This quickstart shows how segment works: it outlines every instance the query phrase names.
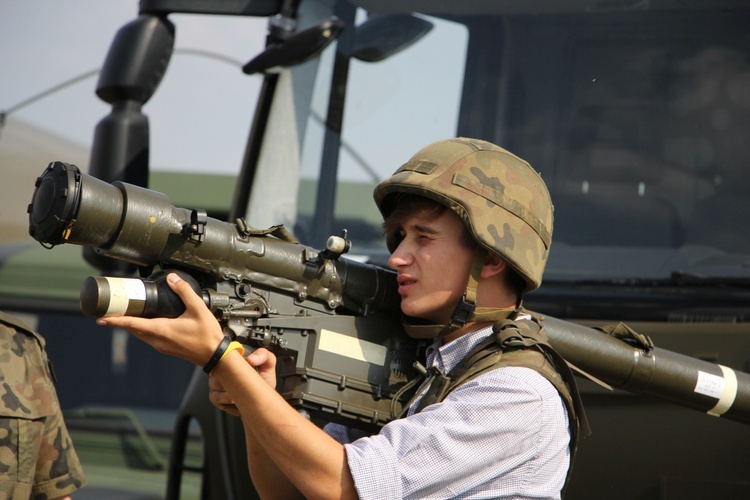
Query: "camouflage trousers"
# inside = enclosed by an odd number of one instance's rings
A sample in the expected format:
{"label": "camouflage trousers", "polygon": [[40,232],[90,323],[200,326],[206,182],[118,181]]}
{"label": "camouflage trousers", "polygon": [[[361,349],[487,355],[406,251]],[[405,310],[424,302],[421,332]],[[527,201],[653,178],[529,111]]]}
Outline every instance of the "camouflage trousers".
{"label": "camouflage trousers", "polygon": [[12,317],[0,312],[0,500],[11,499],[52,499],[68,495],[86,484],[86,479],[64,422],[51,375],[51,371],[44,347],[44,341],[40,336]]}

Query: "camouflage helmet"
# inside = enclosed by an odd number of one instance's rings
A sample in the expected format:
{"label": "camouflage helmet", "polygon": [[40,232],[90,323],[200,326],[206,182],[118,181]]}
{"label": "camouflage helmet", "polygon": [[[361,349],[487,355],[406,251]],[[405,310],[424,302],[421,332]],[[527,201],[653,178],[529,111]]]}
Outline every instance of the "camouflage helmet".
{"label": "camouflage helmet", "polygon": [[409,193],[433,199],[453,210],[458,215],[481,246],[503,258],[525,280],[527,292],[540,286],[550,247],[553,224],[553,206],[547,189],[539,174],[526,162],[506,150],[486,141],[464,138],[453,138],[432,143],[419,151],[390,177],[379,183],[374,190],[374,199],[382,215],[386,218],[393,210],[397,193]]}

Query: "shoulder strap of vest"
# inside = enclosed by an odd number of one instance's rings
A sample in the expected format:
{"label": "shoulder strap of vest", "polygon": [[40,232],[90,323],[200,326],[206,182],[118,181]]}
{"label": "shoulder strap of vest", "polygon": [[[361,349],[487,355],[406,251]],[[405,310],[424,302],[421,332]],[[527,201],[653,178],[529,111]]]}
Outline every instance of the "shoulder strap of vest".
{"label": "shoulder strap of vest", "polygon": [[[571,477],[579,442],[581,437],[588,437],[591,433],[590,428],[577,385],[574,374],[562,356],[552,348],[539,318],[531,316],[529,321],[518,321],[514,324],[496,325],[496,336],[499,343],[504,346],[504,354],[505,363],[501,362],[498,366],[525,366],[535,370],[547,379],[555,387],[562,398],[568,412],[571,437],[570,446],[570,462],[562,494],[563,496]],[[529,336],[529,327],[532,328]]]}

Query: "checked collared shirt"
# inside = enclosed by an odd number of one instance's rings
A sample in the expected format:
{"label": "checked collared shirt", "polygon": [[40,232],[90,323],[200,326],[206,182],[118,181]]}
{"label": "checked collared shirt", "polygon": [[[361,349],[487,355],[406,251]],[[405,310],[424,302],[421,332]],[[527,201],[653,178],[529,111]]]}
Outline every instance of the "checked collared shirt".
{"label": "checked collared shirt", "polygon": [[[503,498],[510,499],[533,498],[559,499],[569,464],[569,435],[568,415],[563,401],[552,384],[532,369],[519,367],[502,367],[488,372],[458,387],[441,402],[429,406],[414,415],[419,399],[412,402],[407,417],[389,422],[377,435],[367,436],[361,431],[336,424],[327,424],[325,431],[345,446],[348,462],[360,499],[392,499]],[[475,346],[491,333],[491,326],[459,338],[445,345],[437,339],[427,351],[427,364],[447,373]]]}

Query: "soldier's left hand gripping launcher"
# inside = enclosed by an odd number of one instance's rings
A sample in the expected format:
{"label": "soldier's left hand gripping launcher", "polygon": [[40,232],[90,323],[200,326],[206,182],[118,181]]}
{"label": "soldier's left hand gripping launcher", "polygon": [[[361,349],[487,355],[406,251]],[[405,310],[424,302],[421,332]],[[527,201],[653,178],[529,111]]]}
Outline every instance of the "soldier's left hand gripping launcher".
{"label": "soldier's left hand gripping launcher", "polygon": [[178,316],[185,308],[163,280],[167,272],[178,272],[201,295],[228,335],[251,347],[268,346],[278,355],[278,389],[292,406],[323,419],[361,428],[376,428],[390,420],[392,395],[411,377],[415,348],[400,326],[400,309],[394,272],[341,257],[350,245],[344,238],[330,238],[327,250],[319,251],[298,243],[280,227],[257,232],[240,219],[234,225],[206,216],[206,212],[174,207],[164,194],[119,181],[110,184],[83,173],[74,165],[53,161],[38,179],[29,210],[30,235],[47,247],[68,243],[96,248],[98,253],[138,265],[141,278],[88,277],[81,289],[81,309],[90,316],[121,314],[145,316]]}

